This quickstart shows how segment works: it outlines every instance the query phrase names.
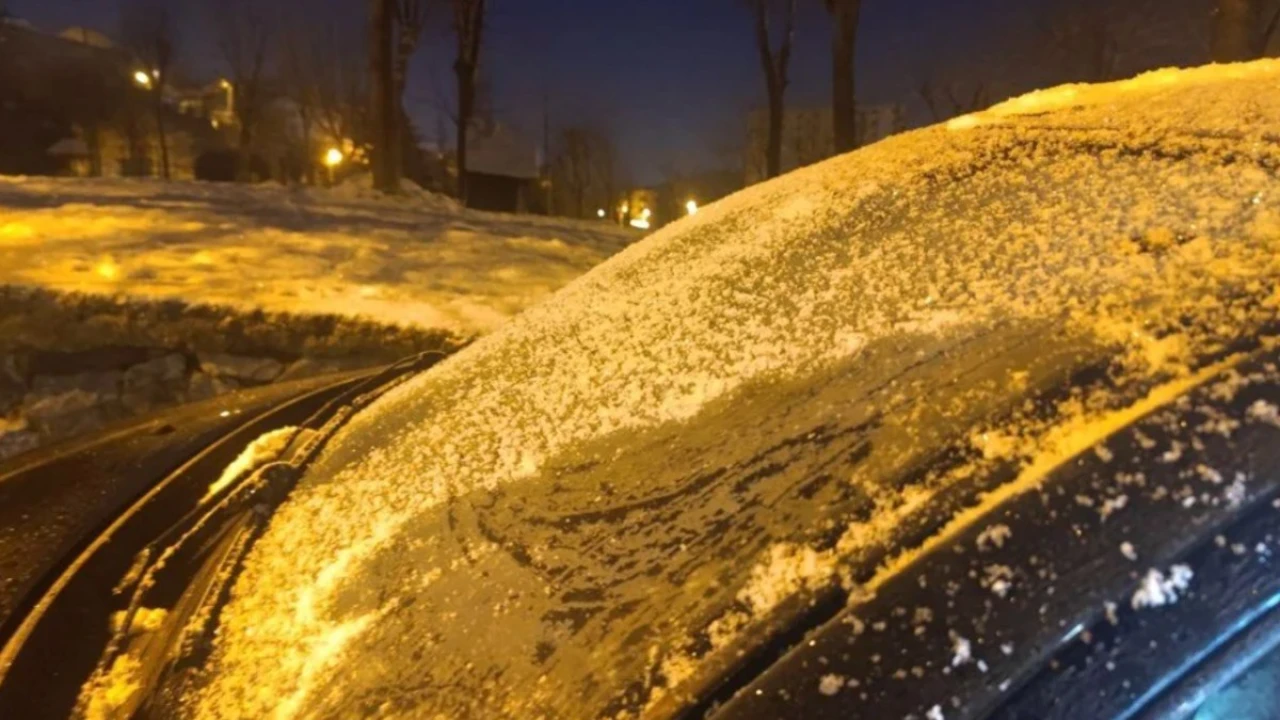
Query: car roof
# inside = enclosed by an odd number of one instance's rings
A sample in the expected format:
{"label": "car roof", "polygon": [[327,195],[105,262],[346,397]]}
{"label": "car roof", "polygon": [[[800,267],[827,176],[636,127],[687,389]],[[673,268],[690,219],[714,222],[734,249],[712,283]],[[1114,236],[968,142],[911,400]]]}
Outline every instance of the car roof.
{"label": "car roof", "polygon": [[1254,631],[1249,625],[1274,609],[1280,588],[1272,557],[1280,547],[1280,419],[1270,413],[1280,395],[1276,351],[1239,352],[1193,386],[1111,434],[1089,451],[1054,469],[1045,480],[1019,493],[959,486],[974,508],[924,541],[922,549],[857,578],[861,592],[838,603],[759,657],[743,663],[743,673],[721,677],[721,686],[705,694],[698,710],[717,709],[724,720],[774,717],[837,718],[925,717],[966,718],[1112,718],[1148,711],[1174,683],[1223,646]]}
{"label": "car roof", "polygon": [[1277,192],[1280,63],[1153,74],[1130,84],[1065,92],[889,140],[744,191],[670,226],[588,274],[545,303],[379,401],[336,436],[255,548],[223,618],[215,670],[194,705],[210,717],[252,715],[266,699],[333,710],[383,697],[391,714],[436,711],[475,717],[491,711],[627,715],[696,694],[699,671],[756,639],[765,625],[795,621],[791,600],[849,581],[850,569],[900,554],[916,529],[927,534],[960,508],[930,508],[940,489],[973,483],[1005,465],[1041,477],[1121,426],[1154,388],[1177,389],[1273,318],[1279,218],[1265,200]]}

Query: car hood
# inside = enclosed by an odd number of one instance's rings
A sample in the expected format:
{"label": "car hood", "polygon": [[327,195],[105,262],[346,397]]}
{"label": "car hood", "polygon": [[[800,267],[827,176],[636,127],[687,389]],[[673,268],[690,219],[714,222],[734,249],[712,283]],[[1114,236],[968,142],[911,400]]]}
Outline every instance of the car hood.
{"label": "car hood", "polygon": [[889,140],[736,194],[632,247],[502,329],[376,402],[333,439],[255,546],[220,621],[218,651],[183,707],[192,716],[213,718],[381,713],[381,717],[616,716],[672,714],[742,652],[801,614],[806,595],[833,586],[851,593],[878,563],[911,547],[979,491],[1019,477],[1025,484],[1090,446],[1140,408],[1158,406],[1262,334],[1275,317],[1274,281],[1280,276],[1280,216],[1267,201],[1280,192],[1273,170],[1280,162],[1280,62],[1152,74],[1126,84],[1068,91]]}

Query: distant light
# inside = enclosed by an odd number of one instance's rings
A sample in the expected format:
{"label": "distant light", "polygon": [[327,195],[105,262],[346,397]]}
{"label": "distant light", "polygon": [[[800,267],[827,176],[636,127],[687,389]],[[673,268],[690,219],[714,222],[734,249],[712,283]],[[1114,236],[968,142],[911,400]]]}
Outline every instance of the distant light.
{"label": "distant light", "polygon": [[688,215],[693,215],[697,213],[699,208],[697,203],[694,199],[689,199],[686,203],[685,207]]}
{"label": "distant light", "polygon": [[630,226],[634,228],[641,229],[650,229],[650,223],[647,219],[643,218],[635,218],[630,221]]}
{"label": "distant light", "polygon": [[160,78],[160,71],[157,67],[156,69],[152,69],[151,74],[153,78],[158,79]]}
{"label": "distant light", "polygon": [[229,417],[231,415],[231,411],[226,410],[219,412],[219,416],[223,418]]}
{"label": "distant light", "polygon": [[220,87],[224,89],[230,89],[231,85],[230,81],[222,77],[219,81]]}
{"label": "distant light", "polygon": [[108,258],[103,260],[95,265],[94,272],[105,280],[113,280],[117,278],[119,274],[119,266],[114,263],[114,261]]}
{"label": "distant light", "polygon": [[606,217],[606,211],[603,209],[598,209],[597,212],[597,217],[602,218]]}
{"label": "distant light", "polygon": [[217,120],[211,118],[210,120],[212,128],[218,128],[219,124]]}
{"label": "distant light", "polygon": [[331,148],[326,151],[324,158],[324,162],[327,166],[332,167],[336,166],[343,162],[344,158],[342,151],[337,148]]}
{"label": "distant light", "polygon": [[146,72],[142,70],[136,70],[133,76],[135,83],[144,88],[150,88],[152,84],[152,77]]}
{"label": "distant light", "polygon": [[620,213],[625,214],[629,211],[629,206],[627,202],[623,202],[620,206]]}
{"label": "distant light", "polygon": [[644,208],[641,212],[641,218],[647,219],[651,216],[652,212],[649,208]]}

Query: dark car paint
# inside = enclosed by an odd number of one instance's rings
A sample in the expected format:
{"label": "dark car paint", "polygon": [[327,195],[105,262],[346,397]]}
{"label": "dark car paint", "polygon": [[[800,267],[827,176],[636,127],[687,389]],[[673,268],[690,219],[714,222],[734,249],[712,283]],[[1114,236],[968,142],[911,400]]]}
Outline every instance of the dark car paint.
{"label": "dark car paint", "polygon": [[[127,579],[139,580],[143,572],[166,565],[169,581],[156,583],[161,591],[174,593],[167,608],[191,587],[217,594],[214,580],[208,577],[207,553],[229,550],[219,539],[236,538],[248,518],[266,522],[270,502],[259,493],[238,504],[224,502],[237,491],[233,486],[208,499],[207,488],[253,439],[274,429],[297,424],[306,431],[291,447],[303,446],[309,454],[362,403],[442,359],[442,353],[426,353],[377,372],[348,374],[282,393],[272,401],[263,398],[263,412],[246,424],[241,414],[238,425],[203,447],[194,442],[186,444],[186,462],[151,487],[73,558],[63,558],[61,575],[48,584],[41,598],[28,598],[30,608],[0,644],[0,717],[63,718],[71,715],[81,688],[100,658],[122,640],[112,629],[111,616],[118,611],[132,612],[135,587]],[[180,556],[159,559],[164,550],[179,549],[191,538],[201,539],[199,528],[212,532],[209,545],[197,548],[192,565],[184,565]],[[207,520],[229,506],[234,509],[213,523]],[[170,655],[168,646],[156,646],[162,661]],[[288,487],[276,487],[275,502],[282,500]]]}
{"label": "dark car paint", "polygon": [[218,438],[292,398],[324,388],[320,396],[337,392],[344,379],[330,376],[234,392],[201,402],[177,407],[143,419],[119,424],[89,438],[55,444],[14,458],[0,465],[0,646],[12,635],[14,613],[23,599],[48,585],[50,570],[93,537],[148,488]]}
{"label": "dark car paint", "polygon": [[[843,608],[755,677],[729,678],[719,694],[686,713],[693,718],[707,711],[718,720],[745,718],[924,718],[935,705],[945,718],[1125,718],[1160,700],[1160,692],[1257,620],[1273,624],[1280,580],[1270,553],[1280,551],[1280,514],[1272,503],[1280,492],[1280,428],[1265,424],[1244,424],[1229,438],[1194,431],[1204,406],[1217,408],[1238,419],[1255,399],[1275,402],[1280,396],[1272,364],[1270,381],[1243,388],[1229,404],[1213,401],[1208,383],[1185,396],[1181,427],[1172,433],[1158,411],[1112,436],[1105,443],[1115,457],[1109,462],[1089,452],[1056,469],[1037,490],[1014,498],[891,576],[870,599]],[[1129,601],[1145,571],[1181,562],[1189,564],[1195,573],[1188,592],[1173,605],[1135,610]],[[1194,476],[1197,463],[1220,469],[1228,483],[1236,471],[1249,475],[1248,500],[1234,509],[1212,492],[1213,505],[1202,502],[1203,483]],[[1116,492],[1115,474],[1144,471],[1147,486],[1127,489],[1128,504],[1107,519],[1078,499]],[[979,583],[984,567],[995,563],[1014,567],[1016,580],[1007,598],[1001,599]],[[975,541],[982,530],[1003,522],[1013,533],[1005,546],[978,552]],[[831,696],[819,692],[820,677],[830,674],[855,682]],[[952,667],[956,637],[971,640],[974,660]],[[1162,463],[1158,455],[1177,439],[1187,447],[1178,461]],[[1197,501],[1190,509],[1171,499],[1187,485],[1195,487]],[[912,617],[916,607],[931,608],[933,617],[918,634]],[[1273,355],[1238,368],[1243,375],[1276,361]],[[1140,557],[1129,561],[1118,548],[1126,539],[1135,545]],[[1107,618],[1106,602],[1116,603],[1115,615]],[[1192,435],[1198,435],[1203,451],[1193,448]],[[1142,446],[1155,438],[1157,450]]]}

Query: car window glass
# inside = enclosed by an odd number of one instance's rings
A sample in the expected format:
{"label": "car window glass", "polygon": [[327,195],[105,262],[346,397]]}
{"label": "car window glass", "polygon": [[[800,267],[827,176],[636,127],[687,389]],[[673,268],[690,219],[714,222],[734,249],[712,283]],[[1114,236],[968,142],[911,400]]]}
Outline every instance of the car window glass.
{"label": "car window glass", "polygon": [[1277,646],[1230,683],[1217,691],[1197,709],[1191,720],[1274,720],[1280,716],[1280,646]]}

